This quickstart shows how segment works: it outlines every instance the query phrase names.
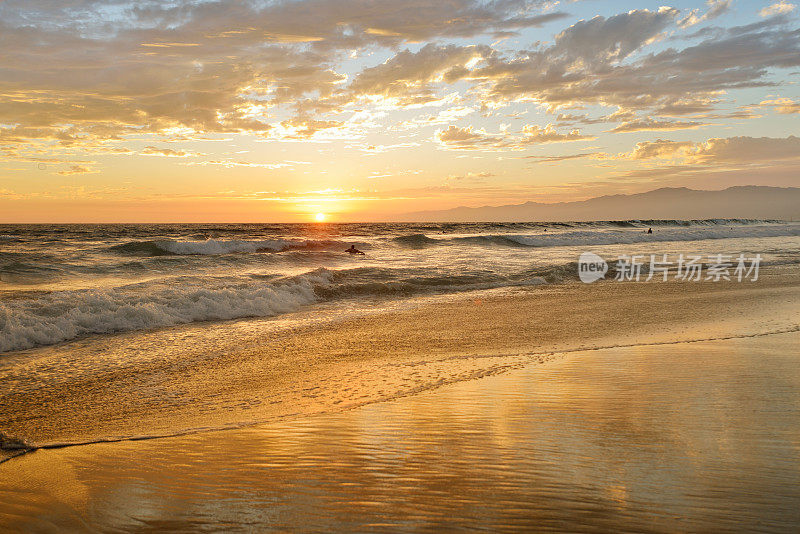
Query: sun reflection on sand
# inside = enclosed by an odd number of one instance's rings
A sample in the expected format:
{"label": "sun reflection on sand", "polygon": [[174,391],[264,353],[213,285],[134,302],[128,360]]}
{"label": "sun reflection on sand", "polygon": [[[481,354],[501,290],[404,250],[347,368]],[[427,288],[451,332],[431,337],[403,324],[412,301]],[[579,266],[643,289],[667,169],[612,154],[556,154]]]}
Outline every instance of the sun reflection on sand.
{"label": "sun reflection on sand", "polygon": [[[65,528],[84,520],[102,528],[141,525],[175,530],[258,524],[265,528],[338,529],[388,528],[409,530],[466,527],[508,531],[532,528],[557,531],[570,530],[700,530],[756,527],[781,530],[799,518],[794,505],[800,497],[798,459],[800,406],[793,392],[800,383],[800,373],[790,349],[799,341],[797,333],[722,341],[585,351],[486,379],[458,383],[418,395],[328,415],[302,418],[253,428],[149,441],[105,444],[37,452],[1,465],[0,472],[8,483],[0,510],[0,525],[21,526],[7,512],[21,506],[48,511],[51,521]],[[732,448],[716,448],[714,436],[727,436],[739,445]],[[784,378],[777,384],[772,380],[776,372]]]}

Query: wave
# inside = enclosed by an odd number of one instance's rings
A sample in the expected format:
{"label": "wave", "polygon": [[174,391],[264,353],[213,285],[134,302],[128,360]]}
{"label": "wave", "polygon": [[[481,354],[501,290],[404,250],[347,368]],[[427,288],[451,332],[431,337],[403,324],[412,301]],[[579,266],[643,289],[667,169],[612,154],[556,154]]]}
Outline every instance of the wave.
{"label": "wave", "polygon": [[136,241],[110,247],[110,250],[124,254],[152,256],[173,255],[173,253],[161,247],[154,241]]}
{"label": "wave", "polygon": [[439,240],[428,237],[423,234],[412,234],[410,235],[406,235],[393,238],[393,242],[399,245],[411,248],[422,248],[431,245],[439,244]]}
{"label": "wave", "polygon": [[788,237],[800,235],[800,225],[776,225],[772,226],[742,226],[663,228],[657,230],[652,234],[648,234],[644,231],[620,230],[576,230],[536,234],[499,234],[464,236],[445,238],[432,238],[422,235],[405,236],[402,240],[395,238],[396,243],[404,246],[421,247],[447,245],[489,245],[515,247],[550,247],[606,245],[663,242],[693,241],[738,238]]}
{"label": "wave", "polygon": [[220,255],[238,253],[279,252],[290,250],[332,250],[345,247],[344,243],[333,240],[297,240],[281,239],[259,240],[222,240],[208,239],[200,241],[163,240],[157,241],[136,241],[109,247],[112,251],[125,254],[150,256],[173,255]]}
{"label": "wave", "polygon": [[32,444],[23,438],[16,437],[0,431],[0,450],[7,451],[28,451],[35,450],[36,446]]}
{"label": "wave", "polygon": [[[204,321],[230,320],[251,317],[268,317],[292,312],[311,304],[355,298],[379,298],[455,292],[513,286],[543,284],[549,281],[561,281],[560,267],[556,266],[552,272],[548,268],[511,275],[501,275],[491,271],[481,270],[457,273],[416,268],[359,267],[336,270],[321,268],[293,277],[253,274],[246,278],[183,276],[104,289],[61,291],[22,296],[0,302],[0,353],[50,345],[89,335],[152,329]],[[571,267],[570,272],[577,273],[576,267]]]}
{"label": "wave", "polygon": [[739,238],[753,238],[795,236],[800,236],[800,226],[754,226],[746,227],[695,228],[660,229],[651,234],[641,231],[579,231],[548,235],[504,236],[511,240],[525,246],[535,247],[604,245],[664,242],[694,241]]}
{"label": "wave", "polygon": [[149,329],[201,321],[234,319],[248,317],[267,317],[293,311],[318,300],[314,287],[328,283],[328,271],[318,270],[304,275],[267,284],[235,284],[208,288],[209,282],[201,281],[192,285],[165,282],[154,285],[138,284],[116,288],[76,291],[59,291],[28,299],[15,299],[0,303],[0,352],[19,350],[58,343],[86,335]]}
{"label": "wave", "polygon": [[414,234],[412,235],[396,237],[392,241],[396,244],[403,247],[416,249],[442,245],[461,244],[488,245],[497,245],[513,247],[525,247],[526,245],[515,240],[513,234],[503,235],[505,234],[463,236],[447,238],[432,238],[422,234]]}
{"label": "wave", "polygon": [[547,227],[560,225],[570,227],[595,227],[599,228],[608,227],[636,228],[647,227],[667,227],[672,226],[681,227],[704,226],[756,225],[773,224],[782,224],[786,221],[766,219],[753,219],[724,218],[720,219],[639,219],[617,220],[595,221],[576,221],[565,223],[544,223],[541,225]]}

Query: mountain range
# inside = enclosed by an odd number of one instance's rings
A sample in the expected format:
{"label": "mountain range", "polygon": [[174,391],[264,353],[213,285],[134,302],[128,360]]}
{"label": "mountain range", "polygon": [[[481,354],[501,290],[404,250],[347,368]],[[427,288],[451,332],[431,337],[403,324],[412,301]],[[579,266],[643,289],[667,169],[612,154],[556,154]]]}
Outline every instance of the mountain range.
{"label": "mountain range", "polygon": [[662,188],[643,193],[608,195],[580,201],[552,203],[526,202],[521,204],[475,207],[460,207],[444,210],[411,212],[399,217],[400,221],[471,222],[495,221],[500,222],[545,221],[616,220],[635,219],[709,219],[724,218],[779,219],[791,220],[800,218],[800,187],[735,186],[722,190],[695,190],[683,187],[677,188]]}

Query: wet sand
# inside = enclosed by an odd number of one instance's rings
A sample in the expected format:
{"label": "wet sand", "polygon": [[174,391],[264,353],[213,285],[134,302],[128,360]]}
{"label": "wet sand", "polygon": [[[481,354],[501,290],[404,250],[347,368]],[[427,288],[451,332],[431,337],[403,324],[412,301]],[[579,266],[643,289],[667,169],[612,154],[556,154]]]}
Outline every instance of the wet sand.
{"label": "wet sand", "polygon": [[457,383],[412,396],[345,411],[242,429],[147,441],[100,444],[35,452],[0,465],[0,529],[13,532],[102,531],[434,531],[464,529],[594,532],[793,532],[800,526],[800,370],[800,332],[746,338],[572,352],[496,376]]}

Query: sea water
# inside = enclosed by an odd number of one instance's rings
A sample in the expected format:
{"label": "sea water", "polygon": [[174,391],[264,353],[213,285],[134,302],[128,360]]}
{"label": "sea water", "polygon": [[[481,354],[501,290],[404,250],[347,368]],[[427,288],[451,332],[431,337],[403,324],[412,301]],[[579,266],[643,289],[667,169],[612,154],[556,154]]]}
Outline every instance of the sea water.
{"label": "sea water", "polygon": [[[421,295],[452,293],[480,289],[563,283],[577,280],[577,263],[580,253],[590,250],[612,261],[621,255],[668,255],[674,260],[681,254],[699,254],[707,261],[716,254],[762,256],[762,265],[800,262],[800,223],[740,220],[707,220],[699,221],[627,221],[555,223],[380,224],[0,225],[0,354],[61,343],[72,339],[201,322],[280,316],[316,306],[338,307],[345,313],[369,305],[399,301]],[[343,251],[353,244],[365,255],[349,255]]]}

